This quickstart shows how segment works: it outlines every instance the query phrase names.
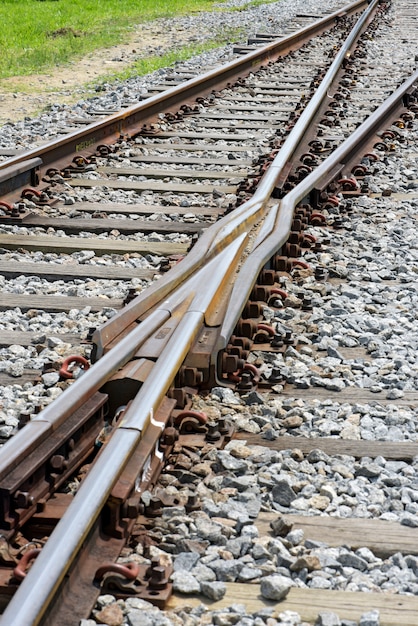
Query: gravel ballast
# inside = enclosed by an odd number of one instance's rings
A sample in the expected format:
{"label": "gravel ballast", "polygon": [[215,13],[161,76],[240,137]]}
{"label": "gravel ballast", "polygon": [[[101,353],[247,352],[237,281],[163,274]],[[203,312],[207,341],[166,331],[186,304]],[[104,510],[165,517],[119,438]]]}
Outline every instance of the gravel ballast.
{"label": "gravel ballast", "polygon": [[[90,620],[82,620],[82,626],[113,623],[117,626],[165,626],[209,624],[251,626],[304,626],[301,616],[291,611],[280,611],[280,604],[249,613],[244,605],[235,604],[226,609],[210,610],[204,605],[187,608],[187,594],[201,593],[209,602],[223,599],[229,582],[255,584],[264,598],[280,602],[295,588],[418,595],[418,556],[398,553],[380,558],[368,548],[332,547],[325,542],[309,541],[300,529],[286,526],[287,513],[343,519],[357,518],[395,522],[412,529],[418,526],[417,458],[411,462],[388,460],[382,456],[357,458],[348,454],[330,455],[317,448],[306,454],[290,445],[288,450],[276,451],[265,445],[252,446],[243,441],[229,443],[224,451],[211,450],[191,462],[182,483],[168,473],[161,476],[160,485],[179,497],[177,507],[165,507],[155,522],[156,545],[145,555],[141,545],[120,560],[146,562],[156,554],[173,564],[172,580],[176,593],[184,595],[184,607],[166,613],[137,598],[117,600],[111,595],[101,596]],[[343,214],[343,228],[334,228],[331,243],[320,252],[309,252],[305,258],[312,268],[326,267],[326,280],[316,280],[314,273],[289,278],[283,285],[290,297],[281,310],[266,310],[266,320],[279,330],[290,330],[299,343],[282,354],[258,352],[252,357],[266,377],[275,368],[295,390],[294,396],[285,396],[280,383],[267,396],[258,391],[241,396],[225,388],[215,388],[206,399],[195,398],[195,408],[225,418],[246,434],[257,434],[270,442],[282,436],[301,436],[319,441],[323,437],[362,441],[417,442],[418,425],[417,410],[408,395],[416,392],[418,372],[416,325],[416,256],[415,251],[418,165],[416,151],[417,122],[403,132],[404,143],[393,142],[396,151],[380,155],[368,182],[372,195],[353,200],[348,212]],[[3,147],[22,145],[41,134],[47,137],[54,122],[96,107],[110,108],[125,103],[165,76],[162,71],[148,78],[113,86],[92,101],[80,101],[75,108],[60,105],[33,122],[29,120],[2,129],[0,140]],[[0,389],[2,400],[0,437],[8,438],[16,426],[20,408],[47,402],[61,391],[55,387],[16,385]],[[279,30],[293,14],[318,10],[316,4],[280,2],[231,14],[245,28]],[[45,351],[17,346],[2,355],[5,371],[12,372],[46,359],[57,359],[65,349],[59,341],[46,343]],[[390,68],[396,54],[411,58],[412,41],[405,41],[403,52],[396,44],[396,33],[404,26],[394,7],[388,19],[387,34],[393,34],[387,56],[383,58],[383,42],[372,41],[376,60]],[[372,606],[354,623],[332,612],[320,612],[315,626],[380,626],[379,612]],[[2,329],[22,328],[41,332],[43,320],[28,325],[19,311],[2,313]],[[192,70],[230,58],[229,47],[181,65]],[[265,511],[277,513],[270,537],[260,536],[256,517]],[[185,501],[191,490],[202,500],[202,511],[186,513]],[[72,330],[78,330],[81,318],[94,327],[89,311],[74,312]],[[310,295],[313,306],[311,311],[302,311],[290,302]],[[194,15],[194,28],[210,27],[212,18]],[[359,398],[354,401],[343,400],[346,390],[358,390]],[[57,331],[66,322],[52,314]],[[313,227],[310,232],[321,239],[324,230]],[[104,322],[113,312],[105,308],[100,314]],[[327,216],[329,225],[339,216],[337,211]],[[114,297],[121,296],[120,284],[114,284]],[[373,399],[362,400],[360,393],[373,394]],[[299,390],[309,390],[310,396],[298,397]],[[329,395],[315,398],[316,390]]]}

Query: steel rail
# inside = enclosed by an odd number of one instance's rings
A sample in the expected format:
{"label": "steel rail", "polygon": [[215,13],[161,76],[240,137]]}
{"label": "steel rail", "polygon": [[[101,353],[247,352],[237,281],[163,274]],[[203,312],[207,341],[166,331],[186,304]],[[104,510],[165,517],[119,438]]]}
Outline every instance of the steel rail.
{"label": "steel rail", "polygon": [[99,359],[105,351],[107,345],[113,342],[123,329],[134,323],[184,280],[227,245],[241,232],[254,224],[266,214],[267,203],[276,184],[277,179],[294,153],[309,125],[325,98],[330,87],[344,60],[363,29],[371,19],[380,1],[373,0],[361,16],[332,63],[319,87],[293,128],[270,167],[264,175],[252,198],[236,209],[231,215],[227,215],[205,230],[195,246],[183,261],[171,270],[156,284],[151,286],[142,294],[138,296],[119,313],[94,332],[93,339],[96,347],[94,358]]}
{"label": "steel rail", "polygon": [[[225,286],[226,274],[232,274],[240,260],[243,247],[246,242],[246,233],[221,252],[219,259],[215,259],[198,272],[191,280],[189,285],[190,303],[179,321],[178,330],[167,343],[158,360],[158,376],[146,380],[124,416],[122,422],[84,480],[66,513],[55,529],[3,614],[1,623],[25,626],[40,624],[61,583],[105,503],[115,482],[139,443],[142,435],[149,423],[158,426],[154,419],[155,413],[200,329],[206,313],[216,296]],[[215,271],[219,260],[229,270],[221,275]],[[205,291],[199,290],[200,284],[205,284]]]}
{"label": "steel rail", "polygon": [[[200,266],[215,256],[239,234],[254,224],[264,211],[277,177],[295,149],[299,140],[310,123],[329,87],[345,55],[379,1],[374,0],[360,19],[328,71],[317,93],[295,126],[262,182],[254,197],[238,209],[232,218],[227,216],[202,236],[204,252],[197,246],[191,251],[192,263],[188,261],[189,257],[179,266],[170,272],[173,276],[163,286],[164,278],[154,286],[147,290],[146,294],[135,299],[132,304],[128,305],[117,322],[119,326],[128,315],[130,322],[134,322],[155,303],[155,295],[161,301],[172,296],[173,284],[177,282],[177,274],[181,274],[184,281]],[[79,380],[60,396],[59,402],[53,403],[46,408],[21,431],[3,447],[0,456],[0,476],[10,468],[12,459],[15,466],[23,455],[31,451],[48,432],[55,429],[73,412],[82,405],[86,398],[100,388],[108,377],[128,361],[149,335],[173,313],[166,301],[159,313],[142,324],[119,345],[117,361],[113,362],[115,355],[107,359],[89,370]],[[111,320],[100,332],[105,335],[115,321]],[[143,305],[140,311],[137,305]]]}
{"label": "steel rail", "polygon": [[[342,166],[339,170],[342,174],[352,166],[354,161],[360,154],[365,152],[365,146],[392,120],[396,119],[399,109],[403,107],[404,99],[414,91],[418,90],[418,69],[379,106],[353,133],[349,138],[345,141],[325,160],[311,173],[272,208],[270,218],[256,240],[252,251],[244,263],[235,282],[231,295],[231,302],[234,302],[234,307],[229,307],[225,315],[216,350],[216,355],[220,354],[225,348],[239,318],[240,304],[241,308],[248,299],[253,285],[260,271],[274,254],[284,245],[289,235],[295,208],[310,192],[324,181],[329,180],[337,166]],[[275,167],[273,163],[270,169]]]}
{"label": "steel rail", "polygon": [[[265,205],[266,200],[270,198],[280,175],[291,159],[308,127],[312,122],[315,115],[327,96],[328,91],[333,83],[346,57],[363,30],[371,20],[374,12],[379,4],[379,0],[373,0],[359,19],[337,54],[312,98],[304,109],[291,132],[281,147],[279,152],[264,175],[256,189],[252,199],[249,204],[256,204]],[[242,217],[248,210],[243,204],[239,209],[217,223],[219,231],[212,244],[209,254],[235,233],[239,228]]]}
{"label": "steel rail", "polygon": [[182,285],[176,290],[140,324],[120,341],[116,349],[108,352],[96,363],[71,384],[59,397],[28,422],[23,429],[17,432],[0,450],[0,480],[12,470],[48,436],[58,429],[72,414],[83,406],[87,400],[107,382],[109,378],[133,358],[143,344],[170,319],[181,316],[186,311],[191,292],[191,282],[194,276],[189,281]]}
{"label": "steel rail", "polygon": [[138,132],[144,123],[158,119],[158,114],[171,111],[177,112],[181,104],[193,102],[197,97],[208,95],[214,89],[221,89],[247,72],[253,71],[264,63],[275,59],[301,46],[308,39],[318,35],[327,30],[341,17],[351,15],[367,6],[367,0],[358,0],[286,37],[279,39],[222,66],[167,90],[161,94],[148,98],[139,105],[134,105],[101,121],[96,122],[83,129],[70,133],[64,137],[53,141],[6,160],[0,164],[0,194],[2,189],[1,170],[7,170],[12,173],[14,167],[28,163],[33,159],[41,159],[40,172],[75,153],[87,157],[94,148],[103,143],[110,143],[122,134]]}
{"label": "steel rail", "polygon": [[167,308],[158,310],[121,341],[118,351],[106,354],[95,366],[89,369],[60,395],[58,402],[54,402],[43,409],[41,413],[31,419],[25,427],[17,433],[0,449],[0,479],[7,473],[14,469],[22,459],[35,449],[38,444],[54,431],[73,413],[85,403],[88,398],[102,387],[107,380],[133,357],[143,342],[165,322],[173,313]]}
{"label": "steel rail", "polygon": [[[238,209],[242,221],[238,223],[234,216],[233,228],[227,228],[211,246],[202,268],[183,285],[179,292],[189,294],[190,300],[185,313],[182,309],[177,329],[164,348],[154,368],[158,384],[151,377],[146,380],[118,428],[91,471],[84,481],[68,512],[59,524],[3,615],[3,623],[12,623],[8,619],[13,619],[21,626],[40,623],[48,606],[81,546],[120,473],[138,444],[146,427],[150,422],[162,399],[172,382],[203,322],[208,309],[228,281],[231,271],[238,263],[239,256],[246,241],[248,228],[259,216],[259,203],[264,209],[268,200],[264,197],[248,203],[250,207]],[[281,163],[273,170],[273,174],[267,173],[263,180],[263,186],[271,191],[282,167]],[[377,5],[379,0],[374,0],[360,20],[355,29],[357,36]],[[157,309],[158,315],[165,319],[170,315],[176,315],[176,310]],[[46,429],[52,428],[43,412],[37,421],[47,423]],[[309,122],[317,107],[313,105],[311,113],[307,114],[304,124]],[[198,295],[199,284],[203,283],[207,289],[203,295]],[[219,272],[219,264],[229,269],[223,274]],[[151,326],[156,319],[154,313],[149,322]],[[137,329],[140,337],[144,321]],[[94,495],[88,491],[95,484]],[[132,339],[129,334],[126,339],[129,345]],[[71,387],[75,396],[77,384]],[[109,474],[109,466],[116,470]],[[217,279],[213,277],[217,267]],[[350,46],[354,39],[350,36]]]}
{"label": "steel rail", "polygon": [[0,450],[0,480],[12,470],[48,436],[59,428],[76,410],[81,408],[89,398],[105,384],[107,380],[135,356],[141,346],[171,318],[184,314],[190,297],[191,281],[195,281],[195,274],[189,280],[174,291],[148,316],[122,339],[115,349],[106,353],[102,358],[77,379],[54,401],[28,422],[23,429],[17,432]]}
{"label": "steel rail", "polygon": [[126,306],[121,314],[117,315],[104,325],[94,336],[100,335],[100,343],[107,343],[110,335],[114,339],[115,325],[120,329],[134,323],[152,307],[159,306],[158,312],[148,318],[121,340],[116,351],[112,351],[112,357],[104,358],[101,353],[102,358],[56,400],[47,407],[24,428],[3,446],[0,453],[0,477],[9,471],[45,437],[47,433],[55,430],[69,415],[82,406],[86,399],[101,387],[110,376],[132,358],[139,347],[152,333],[172,315],[174,306],[178,306],[179,294],[173,302],[173,290],[180,287],[195,271],[217,255],[226,246],[263,216],[277,179],[293,153],[323,100],[345,57],[378,3],[378,0],[374,0],[358,21],[355,27],[331,65],[313,98],[295,125],[269,169],[264,176],[252,199],[244,204],[231,216],[226,216],[207,230],[201,239],[201,245],[196,245],[185,259],[165,276]]}

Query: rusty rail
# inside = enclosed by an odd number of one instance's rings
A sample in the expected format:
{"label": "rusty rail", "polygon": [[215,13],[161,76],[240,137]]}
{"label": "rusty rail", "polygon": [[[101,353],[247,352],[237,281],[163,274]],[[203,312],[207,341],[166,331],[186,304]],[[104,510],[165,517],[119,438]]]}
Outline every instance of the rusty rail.
{"label": "rusty rail", "polygon": [[[308,39],[316,36],[329,29],[340,17],[349,16],[364,9],[368,4],[366,0],[356,0],[355,2],[290,35],[252,52],[223,66],[150,98],[119,113],[109,116],[106,120],[97,122],[84,129],[69,134],[63,138],[50,142],[44,146],[38,147],[0,163],[0,196],[6,195],[22,184],[32,185],[36,177],[41,178],[47,169],[52,166],[60,168],[60,164],[66,166],[69,155],[89,156],[99,144],[113,143],[122,135],[138,133],[144,124],[157,120],[160,113],[177,112],[182,104],[189,104],[197,98],[206,96],[214,89],[221,89],[241,76],[258,68],[264,63],[274,60],[293,50],[297,49]],[[20,176],[17,185],[13,185],[13,176]],[[7,175],[2,176],[2,170],[7,170]],[[41,163],[32,161],[41,158]]]}
{"label": "rusty rail", "polygon": [[[289,235],[295,207],[313,191],[318,188],[322,189],[337,176],[342,177],[349,174],[356,158],[366,152],[371,142],[376,141],[376,135],[396,118],[408,102],[411,95],[417,90],[418,70],[406,81],[340,146],[320,165],[271,209],[269,219],[256,241],[252,252],[243,265],[235,282],[231,297],[234,307],[229,307],[224,319],[216,351],[217,359],[226,346],[238,319],[244,303],[248,300],[252,287],[259,273],[268,261],[285,243]],[[279,175],[281,169],[273,164],[268,171],[274,181],[274,174]]]}
{"label": "rusty rail", "polygon": [[[236,278],[243,248],[248,244],[248,234],[251,227],[262,215],[283,167],[283,155],[279,154],[252,200],[237,211],[239,217],[222,220],[220,229],[214,229],[203,243],[203,259],[197,250],[187,268],[177,272],[182,278],[168,279],[163,287],[163,298],[170,298],[137,327],[134,349],[131,334],[126,337],[123,357],[119,355],[119,363],[125,362],[144,340],[143,329],[150,333],[156,324],[171,317],[176,318],[176,330],[164,346],[149,378],[144,383],[124,415],[122,421],[82,484],[68,512],[59,523],[3,615],[3,623],[14,623],[24,626],[31,624],[54,624],[54,606],[62,584],[75,558],[90,535],[115,483],[151,424],[161,436],[165,424],[154,417],[165,395],[205,319],[213,314],[219,300],[225,297]],[[290,201],[283,200],[276,221],[262,241],[257,240],[253,254],[259,255],[258,263],[264,263],[267,246],[271,246],[271,240],[275,238],[275,251],[288,235],[294,204],[306,195],[331,168],[329,158],[319,169],[318,177],[312,174],[292,192]],[[103,381],[104,366],[115,372],[112,363],[115,350],[106,355],[70,389],[65,398],[68,402],[65,415],[69,414],[80,401],[73,399],[78,389],[82,390],[82,399],[93,380],[97,389]],[[29,445],[33,448],[43,435],[56,427],[54,415],[55,408],[53,404],[36,419],[35,434]],[[297,146],[296,136],[300,138],[321,103],[319,97],[294,130],[292,139],[285,143],[285,153],[289,159]],[[133,324],[148,310],[157,303],[159,296],[155,287],[151,294],[138,299],[142,309],[138,309],[138,301],[129,307],[128,317]],[[378,0],[374,0],[363,15],[339,56],[341,63],[346,53],[378,5]],[[21,456],[19,443],[26,439],[23,431],[17,443],[6,444],[4,462],[0,453],[0,469],[6,471],[7,463]],[[332,155],[337,159],[354,151],[352,139]],[[370,119],[374,132],[382,121],[381,107]],[[231,327],[234,313],[229,312],[223,325],[223,339]],[[369,134],[367,121],[357,130],[356,138]],[[413,87],[417,78],[415,74],[409,81],[405,92]],[[327,74],[323,89],[325,95],[332,76]],[[245,263],[238,273],[240,286],[243,280]],[[180,284],[179,290],[169,295],[174,283]],[[198,287],[205,283],[205,293],[201,294]],[[108,326],[102,334],[112,335]],[[154,452],[159,450],[157,436]],[[142,468],[146,465],[148,458],[143,458]],[[336,63],[332,71],[337,72],[339,67]],[[57,423],[66,418],[57,416]]]}
{"label": "rusty rail", "polygon": [[[149,424],[155,425],[161,434],[165,425],[154,420],[154,416],[165,394],[183,361],[203,321],[205,313],[224,287],[227,276],[214,272],[219,261],[228,269],[227,274],[231,275],[239,262],[246,238],[244,234],[236,240],[192,279],[189,288],[189,300],[185,311],[180,312],[177,331],[163,350],[153,377],[149,377],[125,414],[120,425],[85,479],[62,521],[57,526],[35,562],[27,578],[37,582],[24,588],[24,581],[3,615],[5,625],[11,617],[21,625],[39,623],[56,592],[104,506],[114,484],[138,445],[144,432]],[[197,290],[202,280],[206,287],[204,295]],[[17,596],[25,599],[23,603]],[[144,458],[143,465],[148,461]]]}
{"label": "rusty rail", "polygon": [[327,95],[327,91],[334,80],[343,62],[353,45],[372,18],[373,13],[379,4],[379,0],[374,0],[362,15],[334,60],[319,87],[289,135],[276,158],[266,173],[252,198],[243,204],[230,215],[226,216],[207,229],[197,244],[183,261],[160,280],[157,285],[152,286],[136,298],[119,313],[94,333],[93,340],[95,346],[94,359],[99,359],[125,328],[134,323],[152,307],[190,276],[199,267],[213,257],[235,237],[264,216],[267,209],[267,203],[276,184],[277,179],[291,158],[313,118]]}

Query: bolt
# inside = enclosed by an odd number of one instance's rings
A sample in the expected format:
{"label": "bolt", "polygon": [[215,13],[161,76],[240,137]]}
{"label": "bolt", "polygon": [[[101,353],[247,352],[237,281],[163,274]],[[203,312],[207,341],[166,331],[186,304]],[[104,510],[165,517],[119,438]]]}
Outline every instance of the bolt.
{"label": "bolt", "polygon": [[312,298],[309,296],[304,296],[302,302],[301,308],[305,311],[310,311],[313,309],[312,302]]}
{"label": "bolt", "polygon": [[294,339],[292,338],[292,334],[291,330],[286,330],[285,335],[285,336],[283,339],[283,341],[285,345],[293,345],[294,343]]}
{"label": "bolt", "polygon": [[152,576],[153,570],[159,567],[160,567],[160,557],[158,556],[152,556],[150,564],[145,573],[145,578],[148,579]]}
{"label": "bolt", "polygon": [[148,587],[153,590],[161,590],[167,588],[168,580],[166,574],[166,570],[164,566],[159,566],[152,569],[152,573],[150,578],[148,582]]}
{"label": "bolt", "polygon": [[315,280],[320,281],[325,280],[327,273],[326,269],[324,267],[318,266],[317,268],[316,266],[314,277],[315,275]]}
{"label": "bolt", "polygon": [[224,417],[220,417],[218,421],[218,429],[220,433],[225,434],[229,432],[229,427],[225,418]]}
{"label": "bolt", "polygon": [[128,292],[124,300],[124,304],[126,305],[128,304],[136,297],[137,293],[136,289],[134,288],[129,288]]}
{"label": "bolt", "polygon": [[169,271],[170,267],[171,267],[170,263],[168,259],[163,258],[160,263],[159,270],[161,272],[165,272]]}
{"label": "bolt", "polygon": [[270,345],[272,346],[270,347],[278,348],[282,347],[284,345],[282,336],[278,334],[275,334],[271,340]]}
{"label": "bolt", "polygon": [[280,299],[282,298],[274,297],[268,301],[268,305],[271,307],[276,308],[282,308],[283,306],[283,301]]}
{"label": "bolt", "polygon": [[49,462],[50,467],[53,472],[59,473],[63,472],[66,468],[67,466],[67,462],[64,456],[62,455],[56,455],[52,456]]}
{"label": "bolt", "polygon": [[28,412],[21,412],[18,419],[18,426],[17,424],[18,430],[19,430],[25,426],[30,420],[31,418],[31,414]]}
{"label": "bolt", "polygon": [[284,378],[279,368],[274,366],[268,378],[269,383],[272,384],[276,384],[284,381]]}
{"label": "bolt", "polygon": [[14,496],[14,499],[16,504],[16,508],[21,508],[25,509],[30,507],[33,503],[34,500],[30,493],[28,492],[17,491]]}
{"label": "bolt", "polygon": [[96,332],[96,327],[89,327],[86,338],[88,340],[86,341],[91,341],[93,337],[95,330]]}
{"label": "bolt", "polygon": [[123,504],[121,514],[123,518],[134,519],[139,515],[139,510],[140,508],[138,500],[134,498],[130,498]]}
{"label": "bolt", "polygon": [[253,381],[251,373],[247,371],[244,371],[241,376],[241,381],[238,383],[237,388],[244,391],[247,390],[251,390],[253,387]]}
{"label": "bolt", "polygon": [[146,508],[146,515],[150,517],[157,517],[160,513],[162,504],[160,499],[156,497],[152,497],[149,502],[148,506]]}
{"label": "bolt", "polygon": [[238,364],[239,360],[238,355],[234,354],[231,354],[223,353],[222,358],[222,370],[227,373],[231,373],[235,372],[238,368]]}
{"label": "bolt", "polygon": [[174,444],[178,437],[178,433],[176,429],[173,427],[167,427],[163,432],[161,439],[162,441],[161,440],[162,445],[167,446],[175,445]]}
{"label": "bolt", "polygon": [[207,424],[207,432],[205,436],[205,439],[210,442],[214,442],[219,440],[221,438],[221,434],[218,429],[218,426],[216,422],[211,422]]}

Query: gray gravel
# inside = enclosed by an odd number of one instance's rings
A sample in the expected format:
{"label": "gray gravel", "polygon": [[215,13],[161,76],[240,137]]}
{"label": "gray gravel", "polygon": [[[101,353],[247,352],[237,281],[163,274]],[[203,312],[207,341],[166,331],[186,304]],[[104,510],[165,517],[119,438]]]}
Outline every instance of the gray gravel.
{"label": "gray gravel", "polygon": [[[266,377],[275,368],[298,389],[325,389],[334,394],[330,400],[284,398],[278,384],[268,399],[258,393],[241,396],[225,389],[215,389],[205,401],[196,398],[195,407],[228,418],[239,430],[260,434],[270,441],[281,435],[391,441],[417,441],[417,410],[398,402],[416,389],[418,374],[416,320],[416,199],[411,194],[417,189],[416,123],[404,133],[406,141],[402,146],[402,160],[390,152],[374,165],[375,177],[369,180],[371,191],[391,190],[392,195],[355,200],[352,212],[342,214],[345,230],[332,233],[333,246],[305,256],[312,267],[325,266],[328,278],[322,282],[309,275],[300,280],[295,275],[283,284],[290,298],[279,311],[265,310],[266,321],[273,322],[277,331],[290,329],[299,340],[298,350],[290,346],[282,356],[260,353],[254,355]],[[382,559],[365,547],[355,550],[307,540],[301,530],[289,528],[279,519],[289,513],[347,518],[356,517],[396,521],[408,527],[416,527],[418,508],[417,458],[410,463],[390,461],[382,457],[357,459],[347,455],[330,456],[317,449],[305,455],[299,450],[277,452],[264,446],[248,446],[242,441],[229,444],[224,451],[209,451],[185,475],[202,502],[202,512],[187,514],[183,504],[190,490],[167,473],[160,482],[177,494],[180,504],[174,508],[166,507],[155,524],[161,540],[145,557],[140,546],[122,559],[148,562],[150,556],[161,554],[174,565],[173,583],[179,594],[200,592],[209,600],[223,598],[227,582],[252,582],[266,598],[284,597],[292,587],[418,595],[418,557],[398,554]],[[89,115],[94,108],[118,108],[131,104],[151,86],[180,69],[195,71],[231,58],[230,46],[183,64],[125,84],[105,85],[96,99],[80,101],[74,108],[59,104],[36,119],[3,126],[0,133],[0,146],[21,146],[54,136],[53,126],[75,115]],[[290,611],[278,613],[268,607],[250,615],[242,605],[210,612],[204,605],[166,613],[137,598],[117,602],[112,596],[101,596],[93,614],[95,619],[82,621],[83,626],[108,623],[105,612],[114,611],[123,625],[159,626],[212,624],[249,626],[302,625],[301,617]],[[1,388],[0,438],[6,438],[15,430],[20,410],[46,404],[62,390],[48,385],[17,385]],[[405,76],[412,67],[416,39],[407,40],[407,31],[395,7],[386,26],[385,41],[392,40],[392,52],[383,58],[382,41],[376,38],[369,43],[374,53],[378,73],[392,74],[394,64]],[[228,24],[258,30],[280,31],[297,12],[317,11],[316,3],[284,1],[228,14]],[[2,371],[12,373],[60,358],[69,348],[58,340],[38,351],[33,347],[14,346],[7,351],[0,350]],[[1,313],[0,328],[41,331],[49,323],[57,338],[69,322],[58,314],[29,319],[18,310]],[[171,22],[170,27],[184,27],[193,20],[193,27],[208,31],[225,16],[205,14]],[[72,313],[71,333],[81,330],[81,317],[94,327],[114,313],[105,308],[98,319],[85,310]],[[259,511],[273,511],[277,514],[272,537],[260,537],[255,522]],[[374,392],[376,401],[339,402],[337,394],[347,388]],[[358,80],[358,96],[348,106],[363,107],[365,91],[373,100],[371,71]],[[334,613],[321,613],[315,626],[354,626]],[[379,626],[379,613],[371,609],[361,617],[356,626]],[[304,295],[312,296],[313,310],[305,313],[293,306]],[[14,280],[8,289],[37,288],[28,280]],[[405,39],[400,48],[394,41],[401,30]],[[411,193],[410,198],[395,199],[392,193]],[[122,192],[117,201],[132,201],[132,196]],[[66,289],[86,290],[86,285],[65,285]],[[362,356],[350,357],[349,349],[362,350]],[[339,216],[336,210],[327,216],[330,224]],[[185,201],[195,205],[200,201],[192,196]],[[117,282],[112,293],[119,294],[122,286]],[[232,0],[230,6],[242,6],[242,0]],[[138,262],[124,257],[118,264]],[[311,228],[312,234],[322,236],[321,229]],[[153,194],[148,193],[144,201],[153,202]],[[153,259],[148,259],[146,267],[153,267]],[[51,289],[65,286],[48,283]]]}
{"label": "gray gravel", "polygon": [[[22,122],[6,124],[0,130],[0,147],[27,147],[35,142],[40,143],[59,134],[59,123],[63,129],[71,125],[71,118],[87,117],[97,110],[117,110],[137,103],[139,98],[146,96],[149,88],[180,72],[189,73],[201,73],[202,69],[214,67],[233,58],[233,44],[204,53],[184,62],[176,63],[174,67],[163,68],[149,75],[115,83],[105,83],[97,88],[98,95],[94,98],[83,99],[82,86],[80,89],[81,99],[75,106],[58,104],[36,118],[26,119]],[[324,0],[319,8],[315,2],[308,3],[303,0],[287,0],[248,8],[246,0],[232,0],[219,6],[240,9],[229,12],[209,12],[172,19],[161,19],[159,22],[161,33],[172,32],[181,43],[182,39],[179,33],[185,33],[183,43],[196,44],[230,29],[242,29],[246,33],[264,32],[285,33],[290,24],[298,25],[295,15],[309,13],[321,15],[325,10],[331,12],[347,3],[340,0]],[[148,53],[158,55],[163,50],[158,45]],[[306,20],[300,19],[299,25],[305,24]],[[147,23],[140,27],[147,30]]]}
{"label": "gray gravel", "polygon": [[[159,194],[147,191],[140,193],[120,190],[74,189],[60,179],[56,188],[65,204],[55,209],[53,205],[38,209],[27,200],[27,205],[31,211],[53,217],[85,217],[86,230],[78,234],[76,238],[89,238],[88,224],[91,214],[77,212],[77,201],[119,202],[129,204],[137,202],[172,204],[185,208],[204,204],[224,209],[236,202],[236,195],[222,192],[222,184],[214,186],[214,194],[203,196],[199,194],[184,194],[180,197],[170,193]],[[0,146],[21,148],[53,137],[61,120],[64,127],[68,116],[88,115],[93,108],[106,109],[124,104],[115,94],[131,94],[134,99],[146,84],[155,84],[165,79],[166,71],[158,71],[151,76],[126,83],[109,86],[100,92],[100,98],[82,101],[74,107],[58,106],[34,119],[27,119],[17,124],[6,124],[0,131]],[[22,275],[10,280],[0,279],[0,283],[4,292],[17,295],[54,296],[99,297],[105,299],[123,299],[131,289],[138,293],[149,284],[151,280],[112,281],[92,280],[48,281],[35,277],[26,277]],[[68,333],[86,335],[90,327],[97,327],[115,312],[109,306],[96,315],[87,307],[79,311],[74,309],[67,318],[64,314],[49,314],[33,309],[28,312],[13,308],[3,313],[0,322],[0,329],[11,331],[42,332],[49,338]],[[78,263],[83,265],[114,266],[158,270],[161,262],[161,256],[149,254],[144,256],[136,254],[95,256],[92,251],[84,250],[70,255],[35,252],[2,250],[2,260],[16,264],[22,262],[51,262],[64,265]],[[36,370],[72,354],[88,355],[88,348],[65,343],[61,348],[62,354],[43,349],[40,343],[32,346],[7,349],[2,349],[2,361],[0,371],[18,379],[24,372]],[[248,23],[258,30],[280,31],[281,24],[288,24],[296,12],[306,8],[304,4],[285,4],[281,3],[230,13],[235,25],[239,23],[245,28]],[[36,404],[42,407],[61,392],[60,387],[54,387],[57,373],[48,373],[41,378],[45,386],[35,385],[36,400],[27,403],[26,393],[19,384],[4,389],[3,394],[8,400],[3,404],[4,418],[15,424],[25,402],[31,412]],[[124,235],[115,230],[95,236],[100,239],[115,239],[152,242],[169,241],[189,246],[191,239],[189,235],[174,233],[164,236],[157,233]],[[170,75],[178,71],[197,71],[233,57],[231,46],[226,49],[211,52],[186,63],[167,70]],[[62,229],[0,225],[0,234],[16,234],[23,237],[48,236],[72,239]],[[121,145],[121,157],[109,159],[108,164],[115,166],[124,166],[133,152],[147,154],[159,140],[140,136],[134,144]],[[219,21],[219,14],[204,14],[175,23],[187,29],[194,20],[194,29],[202,29],[202,19],[209,27],[215,19]],[[269,133],[263,130],[245,156],[250,159],[266,151]],[[182,215],[173,213],[168,217],[152,214],[146,220],[195,221],[200,218],[191,214]],[[311,76],[314,68],[305,69],[301,66],[300,75]],[[93,166],[87,177],[94,180],[98,175]],[[109,217],[127,218],[125,214],[115,214]],[[210,141],[203,147],[210,155]],[[3,434],[11,435],[14,431],[8,427]],[[180,129],[189,127],[187,123],[175,127]],[[129,180],[138,180],[142,177],[129,176]],[[138,215],[130,215],[129,219],[136,220]],[[330,9],[337,5],[329,3]]]}
{"label": "gray gravel", "polygon": [[[416,265],[414,224],[417,202],[413,194],[417,179],[416,122],[403,133],[406,142],[374,164],[374,176],[368,180],[372,192],[391,189],[392,195],[359,198],[343,213],[344,229],[332,232],[332,245],[325,245],[323,252],[305,255],[312,269],[299,278],[296,273],[282,284],[290,296],[279,310],[266,309],[265,317],[279,333],[290,329],[299,342],[297,348],[291,346],[281,355],[257,352],[251,356],[266,376],[276,367],[295,388],[295,398],[281,396],[282,386],[277,384],[267,398],[259,391],[240,396],[228,389],[216,388],[206,399],[195,399],[195,409],[204,410],[213,418],[223,416],[239,429],[272,440],[279,436],[330,437],[371,441],[417,441],[417,410],[403,400],[417,388],[416,331]],[[286,513],[347,518],[374,518],[416,528],[418,507],[417,458],[410,462],[365,457],[358,459],[348,455],[328,455],[318,448],[305,455],[298,449],[279,451],[235,441],[227,445],[225,450],[208,452],[185,473],[180,484],[169,474],[161,476],[161,484],[177,494],[180,502],[190,488],[201,497],[202,511],[186,514],[183,507],[164,511],[156,523],[156,532],[162,534],[157,552],[170,557],[174,565],[173,583],[179,593],[190,593],[198,587],[207,598],[222,597],[224,583],[250,581],[267,597],[284,596],[292,587],[415,595],[418,591],[418,557],[399,553],[383,558],[364,547],[352,551],[348,546],[334,547],[305,538],[302,530],[286,525]],[[273,615],[268,609],[256,614],[247,614],[242,606],[210,612],[202,607],[158,615],[173,624],[303,624],[299,615],[289,612]],[[319,615],[315,626],[380,626],[379,613],[371,607],[356,623],[329,611]],[[259,511],[276,511],[277,517],[272,524],[273,537],[260,537],[255,523]],[[373,394],[374,400],[339,401],[339,396],[346,388]],[[313,303],[313,311],[302,311],[296,306],[309,294]],[[313,272],[316,266],[326,268],[326,280],[316,281]],[[315,389],[328,390],[328,400],[315,399]],[[298,399],[298,388],[311,390],[310,398]],[[322,239],[323,229],[311,228],[311,233]],[[336,220],[336,210],[327,216],[330,225]],[[394,193],[410,193],[410,197],[395,198]],[[380,55],[377,39],[370,44]],[[401,30],[402,22],[387,29]]]}

